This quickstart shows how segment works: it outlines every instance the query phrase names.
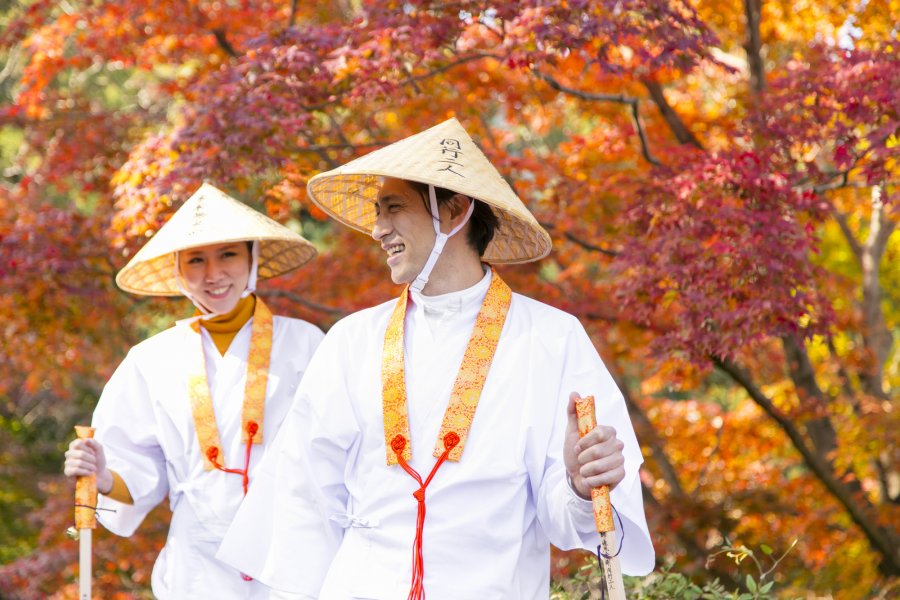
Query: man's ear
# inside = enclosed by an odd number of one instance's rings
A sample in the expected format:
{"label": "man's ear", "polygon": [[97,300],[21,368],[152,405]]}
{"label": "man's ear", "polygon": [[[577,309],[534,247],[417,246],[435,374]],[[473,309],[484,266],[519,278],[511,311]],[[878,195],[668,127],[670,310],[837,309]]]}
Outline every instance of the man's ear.
{"label": "man's ear", "polygon": [[474,202],[474,200],[462,194],[456,193],[446,203],[450,213],[450,217],[452,221],[456,221],[457,219],[465,214],[469,207],[469,203]]}

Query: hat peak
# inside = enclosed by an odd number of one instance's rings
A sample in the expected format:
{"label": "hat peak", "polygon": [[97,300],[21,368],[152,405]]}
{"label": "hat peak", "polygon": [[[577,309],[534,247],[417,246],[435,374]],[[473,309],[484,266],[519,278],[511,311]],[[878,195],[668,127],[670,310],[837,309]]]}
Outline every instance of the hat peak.
{"label": "hat peak", "polygon": [[272,277],[299,267],[317,254],[315,248],[300,235],[225,193],[211,184],[204,182],[175,212],[133,257],[117,275],[116,282],[124,290],[139,294],[158,295],[180,295],[175,278],[174,260],[175,253],[191,248],[243,241],[257,240],[261,243],[259,270],[260,278]]}
{"label": "hat peak", "polygon": [[433,185],[482,201],[499,214],[501,224],[484,255],[484,260],[496,262],[527,262],[541,258],[551,251],[550,237],[456,118],[452,117],[437,125],[362,156],[344,165],[311,178],[307,187],[311,199],[328,214],[351,227],[369,233],[374,225],[375,217],[373,205],[382,177],[390,177]]}

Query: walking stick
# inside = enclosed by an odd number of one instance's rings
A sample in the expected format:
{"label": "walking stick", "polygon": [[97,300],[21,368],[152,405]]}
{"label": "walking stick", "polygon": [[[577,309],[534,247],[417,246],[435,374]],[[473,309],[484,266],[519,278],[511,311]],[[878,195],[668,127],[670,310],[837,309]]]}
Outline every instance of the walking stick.
{"label": "walking stick", "polygon": [[[601,569],[603,598],[608,593],[610,600],[626,600],[624,584],[618,557],[621,546],[614,554],[612,550],[612,543],[614,539],[614,526],[608,486],[604,485],[598,488],[592,488],[591,493],[595,522],[600,538],[600,543],[597,549],[597,555]],[[579,433],[580,437],[584,437],[596,427],[595,409],[593,396],[589,396],[576,401],[575,406]]]}
{"label": "walking stick", "polygon": [[[79,542],[79,600],[91,600],[92,568],[91,553],[92,531],[96,526],[97,488],[96,474],[88,476],[78,476],[76,480],[75,503],[75,526]],[[85,426],[75,426],[77,437],[81,439],[92,438],[94,434],[94,428]]]}

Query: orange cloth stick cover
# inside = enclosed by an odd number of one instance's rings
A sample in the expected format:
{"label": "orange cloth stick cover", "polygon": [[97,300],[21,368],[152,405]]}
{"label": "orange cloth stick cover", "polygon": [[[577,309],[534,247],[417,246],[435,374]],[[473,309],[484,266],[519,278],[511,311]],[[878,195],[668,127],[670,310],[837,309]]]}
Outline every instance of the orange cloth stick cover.
{"label": "orange cloth stick cover", "polygon": [[[599,533],[606,533],[614,530],[613,518],[609,496],[609,487],[604,485],[598,488],[592,488],[591,492],[596,526]],[[582,438],[596,427],[595,407],[593,396],[589,396],[576,401],[575,405],[578,425],[579,434]]]}
{"label": "orange cloth stick cover", "polygon": [[[97,484],[95,475],[90,476],[80,476],[76,478],[75,505],[75,529],[96,529]],[[75,426],[76,434],[79,439],[93,438],[94,428],[86,426]]]}

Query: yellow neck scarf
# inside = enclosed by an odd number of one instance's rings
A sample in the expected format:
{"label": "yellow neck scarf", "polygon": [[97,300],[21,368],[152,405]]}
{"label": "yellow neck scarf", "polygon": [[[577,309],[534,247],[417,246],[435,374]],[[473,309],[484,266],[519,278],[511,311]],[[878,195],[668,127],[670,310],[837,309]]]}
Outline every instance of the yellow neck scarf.
{"label": "yellow neck scarf", "polygon": [[[254,313],[256,296],[252,294],[244,298],[240,299],[236,305],[231,311],[208,320],[198,320],[191,323],[192,328],[199,333],[201,325],[209,333],[220,354],[224,356],[227,350],[237,333],[247,322]],[[194,316],[202,315],[198,310]]]}

